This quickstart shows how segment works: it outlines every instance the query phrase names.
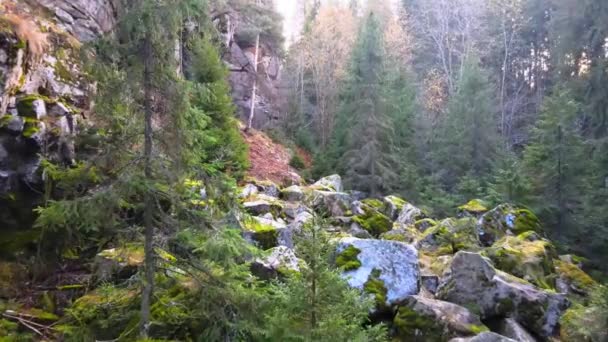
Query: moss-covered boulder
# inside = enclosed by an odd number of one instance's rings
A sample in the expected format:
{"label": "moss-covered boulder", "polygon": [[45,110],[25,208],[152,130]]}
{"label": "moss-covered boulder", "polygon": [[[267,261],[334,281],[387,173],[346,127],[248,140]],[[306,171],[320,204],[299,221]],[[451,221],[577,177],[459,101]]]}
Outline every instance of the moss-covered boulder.
{"label": "moss-covered boulder", "polygon": [[286,188],[282,190],[281,191],[281,198],[285,200],[286,201],[294,202],[301,201],[303,200],[305,195],[303,190],[300,186],[296,185],[292,185],[292,186]]}
{"label": "moss-covered boulder", "polygon": [[385,233],[381,234],[379,238],[385,240],[399,241],[404,243],[413,244],[420,240],[422,234],[415,228],[410,226],[406,227],[398,224],[395,226],[393,226],[393,229]]}
{"label": "moss-covered boulder", "polygon": [[132,328],[137,329],[139,318],[139,311],[140,303],[138,293],[138,289],[122,288],[105,285],[76,300],[72,306],[66,310],[66,317],[72,321],[74,325],[60,325],[59,329],[64,333],[67,340],[75,339],[96,340],[112,340],[117,338],[124,332]]}
{"label": "moss-covered boulder", "polygon": [[109,282],[122,279],[127,279],[136,273],[143,264],[144,260],[144,249],[142,244],[128,244],[126,245],[105,250],[97,254],[93,263],[94,277],[98,282]]}
{"label": "moss-covered boulder", "polygon": [[534,238],[530,239],[531,235],[528,233],[524,233],[517,236],[505,236],[497,241],[490,247],[485,250],[484,254],[489,257],[497,268],[508,273],[524,279],[542,288],[551,289],[555,288],[555,279],[553,259],[557,257],[556,251],[553,245],[547,240]]}
{"label": "moss-covered boulder", "polygon": [[404,225],[414,225],[415,222],[428,217],[425,212],[421,209],[409,203],[405,203],[402,207],[398,217],[396,221]]}
{"label": "moss-covered boulder", "polygon": [[243,205],[244,210],[248,213],[254,215],[262,215],[270,213],[276,216],[280,213],[284,206],[282,202],[276,198],[261,194],[251,197],[244,200]]}
{"label": "moss-covered boulder", "polygon": [[530,210],[526,208],[517,206],[510,204],[502,204],[482,215],[479,221],[477,228],[480,242],[485,246],[491,246],[495,241],[508,234],[513,235],[517,235],[529,231],[534,231],[539,232],[541,229],[541,223],[537,216]]}
{"label": "moss-covered boulder", "polygon": [[312,185],[313,188],[327,191],[340,192],[344,191],[342,180],[338,174],[329,176],[320,179]]}
{"label": "moss-covered boulder", "polygon": [[387,232],[392,229],[393,223],[390,218],[385,215],[380,211],[382,204],[380,201],[380,208],[369,204],[371,202],[363,202],[363,204],[361,207],[362,213],[353,217],[353,222],[357,223],[359,226],[368,232],[374,237],[378,237],[382,234]]}
{"label": "moss-covered boulder", "polygon": [[[386,308],[398,303],[410,295],[417,294],[419,290],[419,276],[418,255],[416,249],[409,245],[395,241],[349,238],[342,238],[337,241],[337,256],[343,255],[341,264],[350,269],[343,272],[342,276],[346,279],[351,287],[370,292],[372,288],[377,290],[381,288],[379,283],[386,289],[385,300]],[[341,254],[348,250],[347,255]]]}
{"label": "moss-covered boulder", "polygon": [[554,260],[555,270],[556,274],[557,273],[556,288],[559,291],[565,293],[572,293],[580,295],[587,295],[599,284],[575,264],[561,260]]}
{"label": "moss-covered boulder", "polygon": [[292,249],[283,246],[279,246],[271,249],[266,252],[264,256],[255,260],[251,265],[251,270],[254,275],[267,280],[276,278],[280,276],[285,276],[295,272],[299,272],[300,268],[300,261],[296,256]]}
{"label": "moss-covered boulder", "polygon": [[351,207],[351,198],[349,194],[340,192],[316,190],[309,190],[305,197],[304,204],[315,210],[318,215],[325,217],[346,216],[350,213]]}
{"label": "moss-covered boulder", "polygon": [[407,341],[448,341],[450,338],[462,336],[472,336],[489,330],[481,321],[478,315],[473,313],[464,307],[451,303],[415,295],[407,298],[400,306],[393,322],[397,332],[397,336],[402,340]]}
{"label": "moss-covered boulder", "polygon": [[287,227],[284,225],[278,226],[272,223],[276,221],[259,217],[247,217],[242,221],[243,234],[245,239],[256,245],[263,250],[267,250],[279,246],[279,239],[280,229],[283,230]]}
{"label": "moss-covered boulder", "polygon": [[460,217],[469,216],[477,217],[482,214],[489,210],[486,203],[479,199],[473,199],[465,204],[458,207],[458,214]]}
{"label": "moss-covered boulder", "polygon": [[428,229],[423,232],[421,238],[417,241],[416,245],[418,249],[439,254],[453,254],[459,251],[479,251],[481,248],[477,239],[476,222],[474,218],[467,217],[459,219],[449,218],[441,221],[435,226]]}
{"label": "moss-covered boulder", "polygon": [[10,299],[14,297],[20,293],[23,283],[27,278],[28,273],[26,268],[22,265],[14,262],[10,262],[0,261],[0,298]]}
{"label": "moss-covered boulder", "polygon": [[423,218],[425,219],[418,220],[414,223],[414,227],[421,232],[424,232],[429,228],[436,226],[438,222],[430,218]]}
{"label": "moss-covered boulder", "polygon": [[495,269],[490,260],[477,253],[465,252],[458,252],[455,256],[446,275],[442,280],[437,291],[437,298],[461,305],[480,315],[481,319],[489,319],[507,317],[511,317],[534,334],[547,338],[557,333],[560,317],[567,308],[569,303],[565,295],[543,290],[536,287],[524,280]]}
{"label": "moss-covered boulder", "polygon": [[383,213],[387,216],[392,220],[395,221],[399,216],[403,207],[407,202],[403,199],[397,196],[391,195],[392,196],[387,196],[383,198]]}

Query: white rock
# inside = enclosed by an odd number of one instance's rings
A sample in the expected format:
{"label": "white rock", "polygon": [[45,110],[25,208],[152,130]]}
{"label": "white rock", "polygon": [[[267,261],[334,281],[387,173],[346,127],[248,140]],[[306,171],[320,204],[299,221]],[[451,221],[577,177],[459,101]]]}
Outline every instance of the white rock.
{"label": "white rock", "polygon": [[348,282],[351,287],[362,290],[365,284],[374,270],[380,271],[379,279],[383,282],[387,290],[387,305],[391,305],[399,303],[409,296],[417,294],[419,290],[419,279],[418,252],[413,246],[395,241],[368,239],[359,239],[350,237],[338,240],[338,248],[337,252],[339,253],[349,246],[353,246],[361,251],[357,257],[361,264],[359,268],[352,270],[343,273],[343,276]]}

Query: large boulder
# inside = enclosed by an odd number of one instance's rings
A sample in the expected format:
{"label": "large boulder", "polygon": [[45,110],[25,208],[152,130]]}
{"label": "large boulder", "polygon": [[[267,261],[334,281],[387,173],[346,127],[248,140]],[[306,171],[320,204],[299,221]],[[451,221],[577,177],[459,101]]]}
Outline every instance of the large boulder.
{"label": "large boulder", "polygon": [[384,214],[394,221],[397,220],[402,209],[407,202],[401,198],[393,195],[389,196],[383,197],[384,209],[383,207]]}
{"label": "large boulder", "polygon": [[[417,250],[413,246],[395,241],[357,239],[351,237],[338,240],[337,251],[338,258],[342,257],[350,263],[343,275],[351,287],[366,291],[375,295],[378,302],[390,306],[400,303],[409,296],[417,294],[419,290],[419,271]],[[348,253],[348,258],[341,253]]]}
{"label": "large boulder", "polygon": [[344,191],[341,177],[340,176],[336,174],[337,175],[333,175],[322,178],[313,184],[313,188],[318,188],[322,190],[327,190],[336,192],[340,192]]}
{"label": "large boulder", "polygon": [[392,229],[393,223],[390,218],[382,213],[383,205],[381,201],[374,199],[367,199],[360,202],[354,202],[352,207],[354,215],[353,221],[370,234],[375,237],[378,237],[382,234],[387,232]]}
{"label": "large boulder", "polygon": [[313,190],[311,194],[307,197],[306,204],[310,205],[320,216],[345,216],[350,210],[351,199],[348,194],[341,192]]}
{"label": "large boulder", "polygon": [[300,269],[300,261],[296,256],[292,249],[283,246],[279,246],[269,250],[267,255],[254,261],[251,265],[252,273],[263,279],[272,279],[277,277],[280,275],[286,275],[292,272],[298,272]]}
{"label": "large boulder", "polygon": [[503,336],[513,339],[519,342],[536,342],[536,339],[529,333],[515,320],[511,318],[506,318],[501,320],[498,324],[496,331]]}
{"label": "large boulder", "polygon": [[433,227],[427,229],[422,233],[420,238],[417,240],[416,247],[421,250],[430,251],[437,254],[453,254],[461,250],[474,251],[481,249],[477,238],[475,218],[465,217],[460,219],[449,218],[443,220]]}
{"label": "large boulder", "polygon": [[560,292],[570,294],[585,295],[589,295],[592,290],[599,284],[579,267],[573,263],[562,260],[555,260],[554,265],[558,277],[556,281],[556,289]]}
{"label": "large boulder", "polygon": [[93,265],[94,275],[94,279],[99,282],[105,282],[126,279],[134,275],[143,264],[144,260],[144,249],[142,244],[132,244],[124,246],[103,250],[95,257]]}
{"label": "large boulder", "polygon": [[553,278],[554,270],[553,259],[557,257],[554,246],[548,241],[538,238],[534,232],[528,232],[515,236],[505,236],[497,241],[489,248],[485,249],[485,255],[489,257],[497,268],[508,273],[531,282],[536,285],[543,288],[553,288],[555,282]]}
{"label": "large boulder", "polygon": [[396,221],[404,225],[414,225],[416,221],[426,218],[427,216],[420,208],[416,207],[411,204],[406,202],[403,205]]}
{"label": "large boulder", "polygon": [[394,320],[394,324],[398,337],[405,341],[444,341],[452,337],[465,336],[471,336],[489,330],[481,321],[478,315],[459,305],[434,299],[418,296],[409,296],[399,308]]}
{"label": "large boulder", "polygon": [[513,318],[532,332],[540,336],[547,337],[554,335],[558,326],[559,319],[564,310],[570,305],[564,295],[538,289],[526,281],[495,269],[492,265],[490,260],[476,253],[466,252],[458,252],[455,256],[437,291],[437,298],[462,305],[480,314],[482,319],[499,318],[508,316]]}
{"label": "large boulder", "polygon": [[243,207],[245,211],[253,215],[263,215],[269,213],[276,215],[282,210],[283,204],[276,198],[261,194],[258,195],[243,203]]}
{"label": "large boulder", "polygon": [[480,334],[473,337],[463,338],[455,338],[450,340],[449,342],[522,342],[517,340],[516,340],[491,332],[484,332]]}
{"label": "large boulder", "polygon": [[511,204],[502,204],[481,216],[478,223],[478,231],[479,239],[484,246],[491,246],[497,240],[506,235],[517,235],[529,231],[541,231],[541,222],[534,213],[528,209],[523,207],[518,207]]}
{"label": "large boulder", "polygon": [[305,195],[304,194],[303,190],[300,186],[296,185],[292,185],[292,186],[286,188],[281,191],[281,197],[286,201],[294,202],[303,200]]}

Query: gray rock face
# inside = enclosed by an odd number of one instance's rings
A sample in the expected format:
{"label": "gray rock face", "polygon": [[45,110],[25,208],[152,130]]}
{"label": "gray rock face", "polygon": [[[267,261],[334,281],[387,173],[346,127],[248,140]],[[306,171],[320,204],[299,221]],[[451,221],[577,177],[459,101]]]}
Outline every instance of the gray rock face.
{"label": "gray rock face", "polygon": [[239,195],[240,198],[248,198],[254,196],[256,196],[259,192],[258,187],[253,184],[246,184],[241,190],[240,194]]}
{"label": "gray rock face", "polygon": [[340,176],[338,175],[333,175],[322,178],[313,184],[313,186],[323,187],[328,188],[336,192],[342,192],[344,191],[342,181]]}
{"label": "gray rock face", "polygon": [[314,190],[309,201],[311,206],[320,214],[330,216],[344,216],[350,208],[350,197],[348,194],[340,192],[324,191]]}
{"label": "gray rock face", "polygon": [[464,252],[457,252],[437,291],[437,298],[462,305],[466,307],[474,307],[480,314],[482,319],[508,316],[512,317],[531,331],[541,336],[548,337],[556,333],[560,316],[569,304],[564,295],[543,291],[520,279],[497,270],[492,266],[489,260],[476,253]]}
{"label": "gray rock face", "polygon": [[276,278],[281,272],[286,270],[291,271],[299,271],[299,261],[292,249],[282,246],[269,249],[269,255],[268,255],[253,262],[251,266],[252,272],[261,278],[268,279]]}
{"label": "gray rock face", "polygon": [[476,336],[467,338],[455,338],[450,340],[449,342],[517,342],[519,341],[491,332],[484,332]]}
{"label": "gray rock face", "polygon": [[359,268],[342,273],[343,276],[348,282],[351,287],[363,290],[364,286],[374,271],[379,273],[378,279],[382,281],[387,291],[386,298],[386,304],[390,306],[397,304],[411,295],[417,294],[419,290],[419,279],[418,252],[414,247],[400,242],[380,240],[349,238],[339,239],[337,251],[339,253],[350,246],[357,248],[361,252],[356,256],[361,263]]}
{"label": "gray rock face", "polygon": [[405,203],[401,209],[401,211],[397,219],[397,223],[398,222],[405,225],[412,225],[418,220],[427,217],[423,214],[422,210],[416,207],[409,203]]}
{"label": "gray rock face", "polygon": [[73,34],[81,41],[90,41],[95,39],[100,35],[112,29],[115,24],[117,15],[120,10],[120,0],[37,0],[38,3],[54,13],[60,24],[67,31]]}
{"label": "gray rock face", "polygon": [[282,190],[281,192],[281,196],[284,200],[293,202],[302,201],[304,198],[304,193],[301,187],[296,185],[294,185],[289,187]]}
{"label": "gray rock face", "polygon": [[497,332],[506,337],[508,337],[520,342],[536,342],[537,340],[532,336],[518,323],[514,319],[510,318],[504,318],[500,323]]}
{"label": "gray rock face", "polygon": [[459,336],[468,336],[473,335],[481,329],[487,329],[483,324],[478,316],[467,309],[456,304],[415,295],[407,298],[401,307],[406,307],[410,309],[418,315],[433,320],[439,326],[443,328],[444,334],[450,337]]}

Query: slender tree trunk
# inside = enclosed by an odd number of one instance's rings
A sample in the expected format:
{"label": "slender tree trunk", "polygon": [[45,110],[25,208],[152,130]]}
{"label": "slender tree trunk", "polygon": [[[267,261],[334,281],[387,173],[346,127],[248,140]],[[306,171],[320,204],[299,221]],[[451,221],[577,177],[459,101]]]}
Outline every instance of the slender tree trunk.
{"label": "slender tree trunk", "polygon": [[246,128],[246,132],[247,131],[252,128],[255,111],[255,105],[257,88],[258,66],[259,46],[260,36],[258,33],[256,37],[256,42],[254,56],[254,78],[251,97],[250,113],[249,115],[248,124]]}
{"label": "slender tree trunk", "polygon": [[[145,276],[143,287],[141,306],[141,317],[140,334],[142,338],[146,338],[148,334],[150,322],[150,311],[151,299],[154,288],[154,259],[152,242],[154,233],[153,220],[153,196],[150,189],[146,189],[144,197],[144,219],[145,237],[144,252],[145,258],[144,262]],[[152,164],[153,137],[152,118],[153,114],[152,103],[152,83],[151,78],[153,58],[152,53],[151,36],[148,30],[145,37],[144,46],[144,102],[145,118],[144,171],[145,177],[148,181],[152,179]]]}

